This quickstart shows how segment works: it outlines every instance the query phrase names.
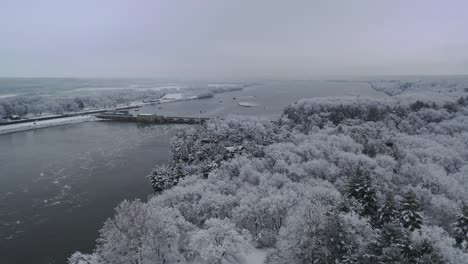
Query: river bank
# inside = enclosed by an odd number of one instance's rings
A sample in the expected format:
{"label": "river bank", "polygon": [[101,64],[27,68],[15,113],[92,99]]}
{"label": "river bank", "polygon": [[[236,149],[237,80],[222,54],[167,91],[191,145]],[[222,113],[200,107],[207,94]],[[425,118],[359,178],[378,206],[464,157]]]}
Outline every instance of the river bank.
{"label": "river bank", "polygon": [[[170,103],[188,101],[206,99],[214,97],[214,94],[208,95],[205,94],[196,96],[189,95],[181,93],[175,93],[173,94],[168,94],[157,100],[153,100],[148,102],[133,102],[129,105],[122,106],[102,109],[96,109],[58,115],[48,115],[33,117],[30,118],[0,123],[0,135],[5,134],[56,126],[80,123],[99,120],[93,115],[107,112],[136,109],[145,106],[151,106]],[[234,89],[226,90],[217,94],[238,91],[239,91],[248,86],[243,86],[245,87]]]}
{"label": "river bank", "polygon": [[83,116],[61,117],[53,119],[38,121],[31,120],[31,121],[26,123],[12,124],[0,126],[0,135],[25,131],[37,129],[46,128],[57,126],[67,125],[71,124],[75,124],[97,120],[97,118],[91,115],[87,115]]}
{"label": "river bank", "polygon": [[[151,186],[145,176],[149,174],[154,166],[163,164],[169,158],[170,140],[180,129],[185,129],[187,125],[151,125],[130,123],[85,121],[80,123],[50,127],[0,135],[0,146],[7,151],[0,151],[0,205],[0,254],[6,263],[63,263],[74,251],[91,252],[104,221],[114,213],[114,208],[124,199],[133,200],[138,198],[144,201],[152,192]],[[333,83],[317,81],[298,81],[294,82],[274,82],[247,87],[241,90],[218,94],[211,98],[143,105],[137,113],[153,113],[166,116],[184,116],[216,118],[224,118],[231,114],[255,116],[275,120],[279,118],[285,106],[303,97],[314,97],[359,94],[369,96],[382,96],[365,85],[354,83]],[[237,101],[251,101],[257,103],[257,107],[240,107]],[[37,248],[37,241],[42,241],[41,246]],[[28,254],[17,254],[24,251]]]}

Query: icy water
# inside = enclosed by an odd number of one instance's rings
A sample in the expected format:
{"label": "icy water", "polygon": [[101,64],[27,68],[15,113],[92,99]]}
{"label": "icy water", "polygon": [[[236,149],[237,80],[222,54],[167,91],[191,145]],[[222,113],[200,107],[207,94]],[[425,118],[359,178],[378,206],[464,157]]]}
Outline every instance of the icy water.
{"label": "icy water", "polygon": [[[242,90],[227,93],[219,94],[213,98],[198,100],[182,101],[166,104],[146,106],[139,110],[140,113],[157,113],[163,115],[167,115],[213,117],[224,117],[231,114],[260,116],[271,119],[277,119],[281,114],[284,108],[290,104],[302,98],[312,97],[335,96],[359,96],[382,97],[383,93],[374,91],[364,82],[344,82],[322,81],[285,81],[277,82],[274,81],[248,87]],[[257,106],[251,107],[245,107],[239,106],[238,102],[252,102]]]}
{"label": "icy water", "polygon": [[[90,252],[94,246],[99,230],[106,218],[112,215],[114,207],[122,200],[139,198],[144,200],[152,192],[145,176],[150,173],[154,165],[163,163],[168,157],[170,137],[179,129],[187,128],[181,125],[149,125],[107,122],[89,122],[78,124],[47,128],[4,135],[0,135],[0,263],[65,263],[68,256],[76,250]],[[366,83],[348,82],[305,81],[292,81],[290,82],[270,82],[249,87],[244,90],[219,94],[213,98],[179,102],[143,107],[139,112],[178,116],[224,117],[230,114],[253,115],[274,119],[280,116],[282,109],[290,103],[304,97],[349,95],[384,96],[374,91]],[[240,107],[237,102],[252,102],[258,106],[252,107]]]}

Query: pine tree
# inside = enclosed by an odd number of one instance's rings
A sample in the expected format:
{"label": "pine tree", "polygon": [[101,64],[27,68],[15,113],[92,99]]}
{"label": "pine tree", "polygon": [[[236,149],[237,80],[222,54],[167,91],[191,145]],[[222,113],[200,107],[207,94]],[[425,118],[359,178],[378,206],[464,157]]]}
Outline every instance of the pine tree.
{"label": "pine tree", "polygon": [[402,228],[397,221],[392,221],[394,222],[384,224],[381,230],[379,238],[375,241],[370,243],[368,247],[369,252],[366,256],[365,264],[373,264],[377,263],[381,264],[388,263],[423,264],[445,264],[444,259],[430,241],[426,239],[421,241],[412,241],[410,237],[409,231]]}
{"label": "pine tree", "polygon": [[[402,263],[415,264],[442,264],[446,263],[443,258],[439,253],[437,249],[434,247],[432,242],[426,239],[419,241],[412,241],[407,235],[403,241],[402,253],[403,259]],[[387,261],[383,263],[388,263]]]}
{"label": "pine tree", "polygon": [[351,178],[348,184],[347,189],[347,196],[355,199],[363,206],[359,213],[363,216],[368,216],[372,218],[376,216],[377,207],[376,200],[376,192],[374,187],[370,176],[368,172],[358,168]]}
{"label": "pine tree", "polygon": [[455,230],[455,234],[454,236],[456,241],[456,245],[461,248],[465,250],[468,250],[468,205],[464,204],[463,204],[461,209],[459,213],[456,216]]}
{"label": "pine tree", "polygon": [[384,224],[379,234],[378,238],[374,241],[370,242],[368,246],[368,253],[365,257],[365,263],[398,263],[398,261],[402,262],[404,258],[403,253],[408,236],[407,232],[401,226],[396,220],[389,222]]}
{"label": "pine tree", "polygon": [[325,256],[318,258],[317,263],[356,263],[355,260],[356,259],[354,254],[355,246],[348,233],[344,225],[338,214],[332,212],[328,217],[327,223],[323,230],[320,232],[320,236],[323,237],[324,246],[329,253]]}
{"label": "pine tree", "polygon": [[420,229],[422,222],[422,217],[420,213],[421,209],[420,210],[420,205],[415,194],[411,190],[405,194],[401,203],[401,207],[400,220],[402,226],[412,231],[416,229]]}
{"label": "pine tree", "polygon": [[465,105],[465,101],[466,102],[464,97],[460,97],[457,101],[457,103],[461,105]]}
{"label": "pine tree", "polygon": [[413,257],[408,259],[410,263],[425,264],[444,264],[445,262],[443,258],[436,249],[430,241],[426,239],[423,240],[412,244],[412,252],[413,252],[412,256]]}
{"label": "pine tree", "polygon": [[173,188],[184,175],[181,166],[167,166],[163,165],[155,168],[149,178],[154,191],[157,193],[159,193],[167,189]]}
{"label": "pine tree", "polygon": [[392,194],[387,194],[386,197],[385,201],[383,205],[378,211],[378,216],[377,223],[379,227],[382,227],[384,224],[392,222],[393,220],[398,218],[398,211],[396,203],[394,198]]}

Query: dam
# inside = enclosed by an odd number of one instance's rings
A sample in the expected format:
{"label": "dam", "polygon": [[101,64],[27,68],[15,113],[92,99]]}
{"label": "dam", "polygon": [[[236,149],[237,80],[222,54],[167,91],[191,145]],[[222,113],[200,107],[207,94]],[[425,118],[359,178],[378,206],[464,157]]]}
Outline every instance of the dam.
{"label": "dam", "polygon": [[106,112],[95,115],[97,117],[108,121],[129,122],[142,123],[155,124],[203,124],[210,118],[186,117],[179,117],[163,116],[155,114],[141,114],[133,115],[126,111],[118,111],[114,112]]}

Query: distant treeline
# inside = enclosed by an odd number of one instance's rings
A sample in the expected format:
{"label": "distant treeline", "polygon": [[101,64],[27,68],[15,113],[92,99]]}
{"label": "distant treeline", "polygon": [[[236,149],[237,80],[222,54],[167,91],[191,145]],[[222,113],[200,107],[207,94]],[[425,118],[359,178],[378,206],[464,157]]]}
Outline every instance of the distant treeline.
{"label": "distant treeline", "polygon": [[[45,114],[59,114],[68,113],[92,109],[98,109],[107,108],[125,105],[137,101],[149,101],[159,99],[175,89],[150,90],[119,89],[108,91],[97,91],[91,91],[87,94],[80,93],[69,95],[65,94],[39,95],[22,95],[3,98],[0,98],[0,119],[5,119],[14,116],[24,117],[25,116],[37,116]],[[208,87],[197,87],[184,89],[186,93],[192,94],[197,98],[207,98],[212,97],[216,94],[231,91],[242,90],[247,85],[228,85],[230,86]]]}
{"label": "distant treeline", "polygon": [[0,99],[0,116],[5,118],[16,115],[21,116],[31,115],[35,116],[45,114],[62,114],[68,112],[73,112],[82,111],[85,109],[97,109],[114,107],[145,99],[157,99],[162,97],[165,93],[161,91],[157,91],[149,90],[141,92],[137,92],[132,90],[119,90],[108,93],[97,93],[90,95],[77,95],[71,96],[57,95],[47,96],[43,95],[29,96],[17,96]]}

